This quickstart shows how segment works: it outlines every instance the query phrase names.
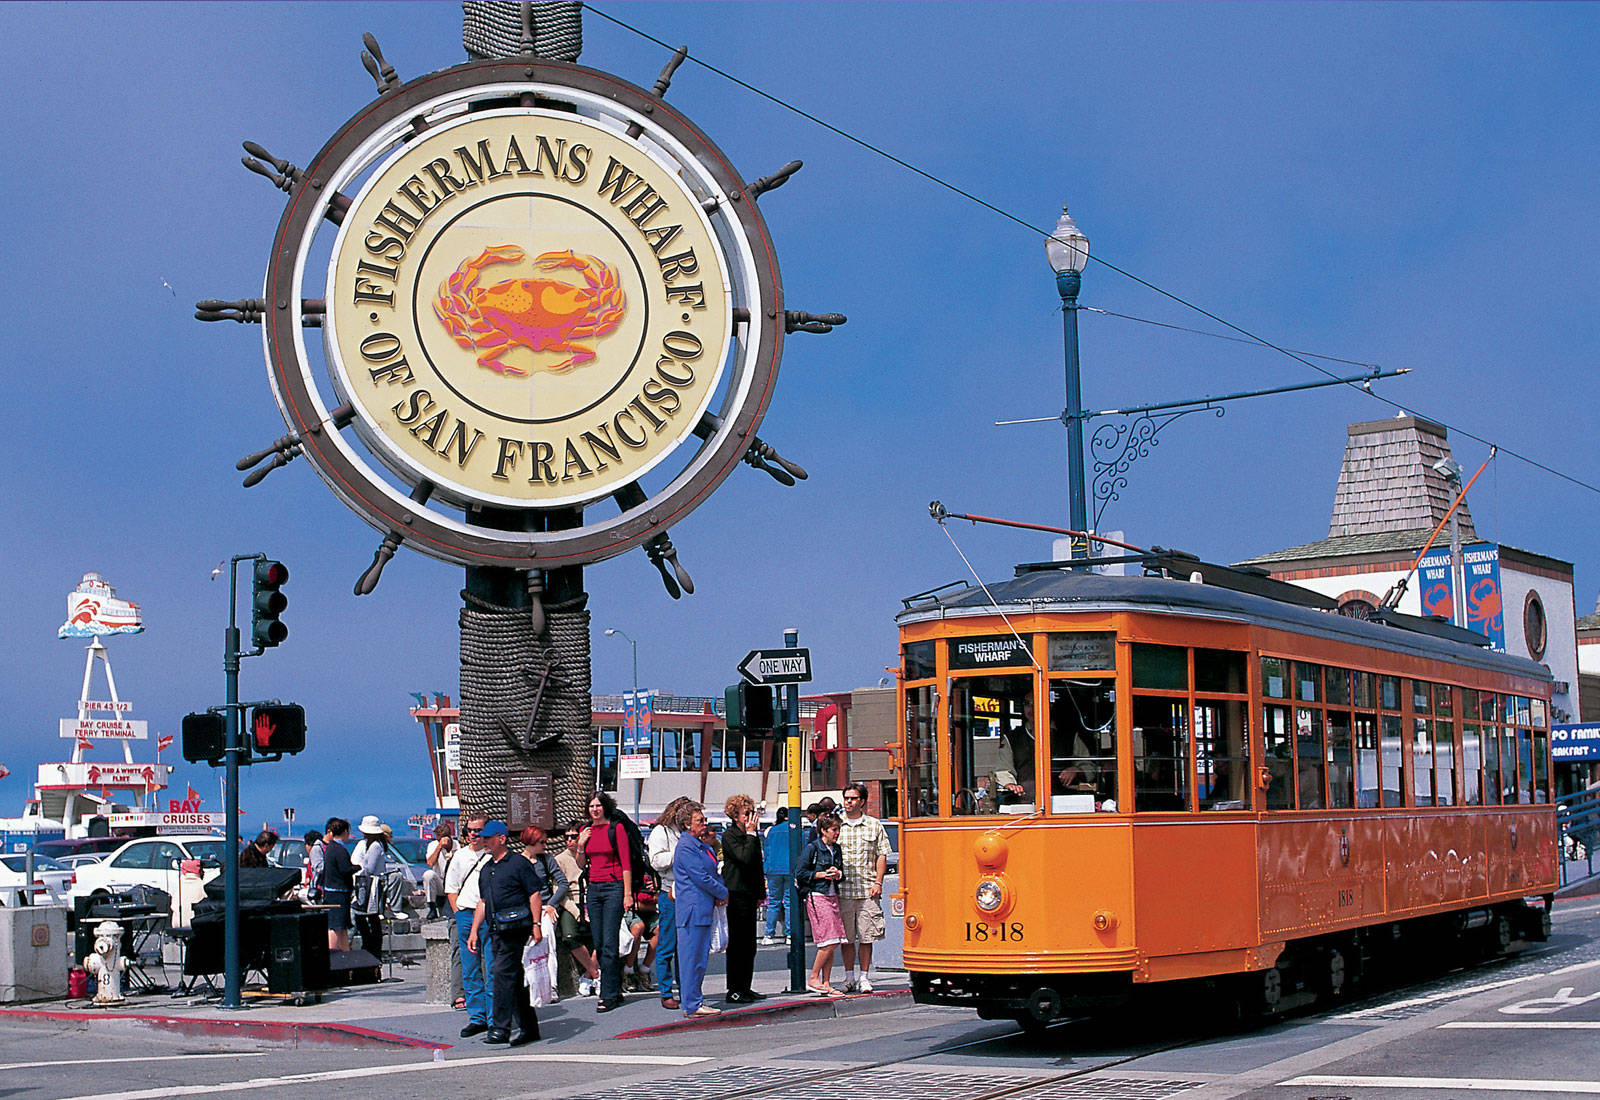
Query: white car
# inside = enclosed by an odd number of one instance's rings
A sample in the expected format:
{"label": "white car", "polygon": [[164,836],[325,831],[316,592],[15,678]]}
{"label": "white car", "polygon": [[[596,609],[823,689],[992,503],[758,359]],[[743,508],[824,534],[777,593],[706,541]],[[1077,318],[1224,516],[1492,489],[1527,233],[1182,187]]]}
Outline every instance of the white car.
{"label": "white car", "polygon": [[76,871],[77,879],[70,892],[73,898],[104,896],[138,885],[150,886],[164,891],[173,897],[175,910],[178,904],[181,864],[187,860],[200,860],[202,884],[219,875],[227,843],[224,838],[203,834],[146,837],[130,840],[100,862],[79,867]]}
{"label": "white car", "polygon": [[31,888],[26,874],[29,857],[25,854],[0,854],[0,905],[8,906],[38,904],[67,905],[69,892],[74,882],[74,871],[47,856],[32,856],[33,875]]}

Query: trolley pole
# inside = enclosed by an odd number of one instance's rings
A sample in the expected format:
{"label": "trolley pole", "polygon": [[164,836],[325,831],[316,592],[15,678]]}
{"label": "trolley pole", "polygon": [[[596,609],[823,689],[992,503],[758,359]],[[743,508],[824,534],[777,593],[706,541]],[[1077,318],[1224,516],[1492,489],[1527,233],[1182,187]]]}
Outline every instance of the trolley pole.
{"label": "trolley pole", "polygon": [[[804,765],[804,754],[800,736],[799,717],[799,684],[788,684],[785,689],[785,730],[788,764],[789,848],[791,873],[788,877],[785,922],[789,943],[788,957],[791,981],[787,992],[794,994],[806,993],[805,944],[805,920],[799,909],[800,903],[799,891],[794,872],[798,869],[801,856],[803,817],[801,809],[801,769]],[[784,645],[791,649],[798,646],[798,631],[790,629],[784,631]]]}

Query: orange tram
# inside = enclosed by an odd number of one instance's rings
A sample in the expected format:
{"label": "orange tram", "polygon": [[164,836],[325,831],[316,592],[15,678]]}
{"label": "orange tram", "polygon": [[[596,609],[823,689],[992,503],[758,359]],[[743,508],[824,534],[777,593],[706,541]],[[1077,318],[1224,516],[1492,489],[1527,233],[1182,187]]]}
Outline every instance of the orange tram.
{"label": "orange tram", "polygon": [[1249,1014],[1269,1014],[1316,997],[1338,997],[1369,967],[1439,949],[1494,953],[1547,937],[1557,871],[1557,831],[1549,768],[1549,669],[1487,648],[1480,634],[1380,609],[1372,622],[1342,616],[1318,593],[1169,553],[1144,560],[1146,576],[1107,576],[1057,563],[1019,566],[1012,581],[910,597],[900,615],[901,886],[893,904],[905,914],[904,958],[917,1002],[975,1007],[980,1015],[1040,1027],[1068,1012],[1127,999],[1141,986],[1201,979]]}

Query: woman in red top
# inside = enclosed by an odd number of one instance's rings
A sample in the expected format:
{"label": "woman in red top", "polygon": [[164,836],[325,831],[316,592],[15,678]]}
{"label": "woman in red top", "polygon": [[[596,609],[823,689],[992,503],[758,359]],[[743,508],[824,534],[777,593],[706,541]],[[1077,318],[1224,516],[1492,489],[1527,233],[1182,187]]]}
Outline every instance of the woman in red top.
{"label": "woman in red top", "polygon": [[601,988],[596,1011],[606,1012],[623,1004],[619,934],[624,914],[633,908],[633,885],[635,870],[631,865],[628,835],[619,819],[614,799],[606,792],[596,791],[588,802],[589,825],[580,834],[579,857],[585,865],[585,876],[588,883],[587,898],[592,935],[601,973]]}

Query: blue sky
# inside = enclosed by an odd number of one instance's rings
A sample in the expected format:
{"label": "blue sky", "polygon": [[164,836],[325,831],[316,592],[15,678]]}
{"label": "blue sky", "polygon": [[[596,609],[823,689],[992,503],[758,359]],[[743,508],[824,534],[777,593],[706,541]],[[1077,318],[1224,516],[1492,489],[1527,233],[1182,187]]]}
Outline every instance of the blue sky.
{"label": "blue sky", "polygon": [[[1103,259],[1279,345],[1414,372],[1376,387],[1394,402],[1597,485],[1594,437],[1600,99],[1593,91],[1600,13],[1593,5],[600,4],[602,9],[1047,231],[1065,201]],[[402,551],[370,597],[349,594],[379,541],[301,462],[244,491],[232,464],[282,434],[255,328],[193,321],[195,300],[257,295],[283,196],[237,163],[245,139],[302,165],[375,91],[358,58],[366,29],[405,78],[462,60],[457,4],[0,5],[0,84],[13,106],[0,125],[10,156],[0,183],[7,257],[0,271],[9,442],[0,458],[11,519],[0,534],[0,660],[7,704],[0,815],[18,812],[38,761],[58,758],[57,719],[74,714],[83,646],[56,640],[67,592],[92,568],[144,606],[146,634],[109,641],[120,691],[154,730],[176,732],[181,714],[221,701],[226,589],[209,571],[230,554],[265,551],[291,566],[288,643],[244,667],[243,694],[300,700],[311,715],[308,753],[249,773],[242,789],[252,823],[292,804],[308,817],[416,810],[429,796],[419,734],[406,714],[410,691],[456,691],[460,568]],[[689,62],[668,94],[752,180],[797,157],[807,167],[763,202],[791,308],[850,315],[833,335],[791,337],[762,435],[812,474],[794,490],[744,468],[672,534],[698,592],[673,602],[640,551],[589,569],[596,690],[628,687],[630,648],[606,626],[638,639],[641,682],[687,694],[718,694],[746,649],[777,644],[788,626],[812,649],[819,690],[874,684],[894,660],[898,598],[967,575],[926,506],[1065,524],[1065,436],[1058,423],[995,428],[995,419],[1056,415],[1063,406],[1059,304],[1039,236]],[[1353,391],[1329,389],[1235,405],[1224,418],[1193,417],[1168,429],[1103,522],[1129,536],[1227,562],[1324,536],[1348,422],[1392,416],[1395,408]],[[1321,376],[1282,354],[1085,313],[1081,327],[1085,405],[1106,408],[1310,381]],[[1482,536],[1575,563],[1579,615],[1592,611],[1599,582],[1597,493],[1502,455],[1474,488],[1471,508]],[[1094,263],[1083,276],[1084,305],[1200,329],[1216,324]],[[667,51],[589,12],[582,62],[650,86]],[[986,579],[1050,553],[1044,537],[959,526],[951,532]],[[1451,431],[1458,460],[1475,470],[1489,447]],[[181,766],[176,779],[217,799],[210,769]]]}

